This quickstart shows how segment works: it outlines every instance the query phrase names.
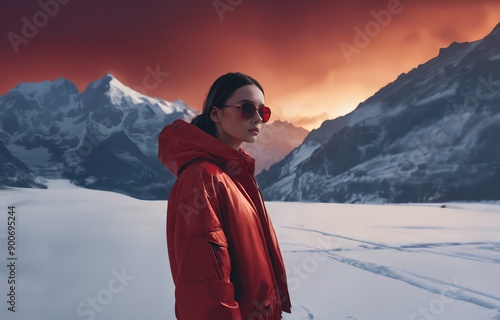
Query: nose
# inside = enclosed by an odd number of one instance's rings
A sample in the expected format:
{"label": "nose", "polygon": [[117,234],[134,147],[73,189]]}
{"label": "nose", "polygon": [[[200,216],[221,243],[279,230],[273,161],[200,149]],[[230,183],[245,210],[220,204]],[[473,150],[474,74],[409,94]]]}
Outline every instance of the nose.
{"label": "nose", "polygon": [[254,120],[257,116],[257,118],[262,124],[263,120],[263,119],[260,115],[258,111],[259,110],[256,110],[254,116]]}

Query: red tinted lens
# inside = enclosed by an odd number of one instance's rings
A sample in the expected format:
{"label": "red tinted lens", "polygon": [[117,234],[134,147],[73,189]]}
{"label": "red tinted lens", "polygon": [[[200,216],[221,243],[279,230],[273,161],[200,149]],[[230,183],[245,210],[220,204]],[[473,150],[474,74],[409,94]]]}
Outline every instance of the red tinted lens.
{"label": "red tinted lens", "polygon": [[271,114],[271,111],[269,107],[263,106],[264,107],[260,107],[258,113],[259,111],[259,114],[263,120],[263,124],[264,123],[268,122],[269,119]]}

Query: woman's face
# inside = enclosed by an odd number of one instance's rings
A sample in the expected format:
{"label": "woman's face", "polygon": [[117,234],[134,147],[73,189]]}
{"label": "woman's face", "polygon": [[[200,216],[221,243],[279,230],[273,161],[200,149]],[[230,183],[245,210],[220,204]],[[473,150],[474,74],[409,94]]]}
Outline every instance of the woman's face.
{"label": "woman's face", "polygon": [[[218,139],[225,144],[239,151],[240,145],[244,142],[253,143],[257,141],[258,132],[252,132],[251,130],[256,128],[260,131],[262,126],[263,120],[257,111],[250,120],[241,118],[241,109],[234,107],[226,107],[221,109],[213,107],[211,111],[211,117],[216,125],[216,134]],[[225,104],[230,106],[235,105],[240,105],[244,102],[249,102],[259,107],[264,105],[264,96],[261,90],[256,86],[252,84],[243,86],[236,90],[231,97],[227,100]]]}

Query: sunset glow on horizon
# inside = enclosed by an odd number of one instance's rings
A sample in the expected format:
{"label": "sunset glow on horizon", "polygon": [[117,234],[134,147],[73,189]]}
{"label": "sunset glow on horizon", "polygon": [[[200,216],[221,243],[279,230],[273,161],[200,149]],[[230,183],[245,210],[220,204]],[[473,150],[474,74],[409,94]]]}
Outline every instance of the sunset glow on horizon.
{"label": "sunset glow on horizon", "polygon": [[2,39],[0,43],[1,63],[0,96],[21,82],[39,82],[63,77],[71,81],[82,91],[90,83],[110,72],[125,85],[151,96],[171,101],[180,99],[199,112],[205,95],[213,81],[223,73],[239,71],[256,78],[264,87],[267,105],[272,109],[271,122],[280,119],[311,130],[319,127],[323,121],[347,114],[389,82],[438,55],[440,48],[447,47],[453,42],[471,42],[485,37],[500,21],[500,2],[487,0],[475,1],[428,0],[324,1],[208,1],[115,1],[101,2],[94,0],[83,2],[64,0],[43,0],[27,4],[12,1],[0,3]]}

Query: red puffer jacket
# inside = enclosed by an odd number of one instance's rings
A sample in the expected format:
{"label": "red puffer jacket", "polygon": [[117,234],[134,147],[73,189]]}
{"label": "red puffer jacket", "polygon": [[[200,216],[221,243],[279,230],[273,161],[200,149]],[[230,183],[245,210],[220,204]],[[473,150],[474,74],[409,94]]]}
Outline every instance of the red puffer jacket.
{"label": "red puffer jacket", "polygon": [[180,118],[164,128],[159,137],[159,159],[177,178],[169,196],[167,208],[167,245],[171,270],[175,287],[175,313],[178,320],[281,319],[282,310],[291,314],[291,305],[287,284],[285,268],[274,229],[264,204],[260,190],[254,178],[255,160],[242,149],[238,151],[224,144],[214,137]]}

